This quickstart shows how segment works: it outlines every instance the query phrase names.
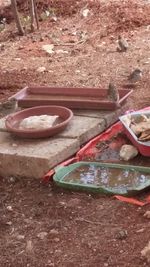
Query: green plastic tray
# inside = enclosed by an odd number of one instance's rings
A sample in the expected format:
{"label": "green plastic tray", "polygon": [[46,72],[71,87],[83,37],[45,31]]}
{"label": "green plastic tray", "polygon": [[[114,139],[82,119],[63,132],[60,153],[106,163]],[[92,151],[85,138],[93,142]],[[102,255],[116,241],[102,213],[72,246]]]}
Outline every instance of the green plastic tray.
{"label": "green plastic tray", "polygon": [[150,168],[148,167],[144,167],[124,165],[109,163],[88,162],[82,162],[84,161],[72,164],[66,167],[60,166],[55,168],[55,173],[53,177],[54,182],[59,186],[65,188],[73,190],[78,190],[87,191],[92,193],[109,194],[111,195],[116,194],[121,195],[132,196],[137,194],[150,186],[150,180],[149,180],[137,187],[134,187],[129,190],[126,190],[126,192],[122,192],[121,190],[117,189],[110,188],[106,186],[103,186],[91,184],[83,184],[72,182],[64,181],[65,176],[72,172],[73,171],[77,168],[81,166],[89,165],[93,165],[99,167],[115,168],[119,169],[128,170],[134,170],[143,173],[149,173],[150,175]]}

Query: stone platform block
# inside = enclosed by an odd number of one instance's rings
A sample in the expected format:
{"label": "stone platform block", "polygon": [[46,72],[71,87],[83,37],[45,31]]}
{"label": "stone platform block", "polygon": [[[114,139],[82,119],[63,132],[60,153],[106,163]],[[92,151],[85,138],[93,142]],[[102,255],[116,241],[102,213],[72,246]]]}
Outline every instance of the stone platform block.
{"label": "stone platform block", "polygon": [[41,178],[45,174],[52,168],[58,164],[76,153],[80,147],[78,139],[54,138],[33,140],[29,140],[25,139],[24,140],[12,137],[9,133],[0,132],[0,176],[16,176],[32,178]]}

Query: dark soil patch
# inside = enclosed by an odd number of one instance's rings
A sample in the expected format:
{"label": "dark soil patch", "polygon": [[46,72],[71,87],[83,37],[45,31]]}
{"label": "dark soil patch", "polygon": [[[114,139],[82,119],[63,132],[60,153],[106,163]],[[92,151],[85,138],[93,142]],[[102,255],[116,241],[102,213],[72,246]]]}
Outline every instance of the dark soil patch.
{"label": "dark soil patch", "polygon": [[[23,266],[34,266],[38,267],[45,266],[84,266],[88,267],[95,266],[120,266],[128,267],[149,266],[141,257],[140,252],[149,240],[148,227],[148,221],[142,216],[147,208],[139,208],[135,206],[120,202],[112,198],[93,196],[84,194],[65,192],[59,189],[53,188],[49,185],[43,185],[36,181],[24,179],[20,180],[1,179],[0,185],[1,193],[1,202],[0,207],[1,213],[0,236],[3,241],[0,246],[1,250],[1,266]],[[121,239],[119,236],[120,231],[127,231],[127,236]],[[44,231],[43,240],[41,237]]]}

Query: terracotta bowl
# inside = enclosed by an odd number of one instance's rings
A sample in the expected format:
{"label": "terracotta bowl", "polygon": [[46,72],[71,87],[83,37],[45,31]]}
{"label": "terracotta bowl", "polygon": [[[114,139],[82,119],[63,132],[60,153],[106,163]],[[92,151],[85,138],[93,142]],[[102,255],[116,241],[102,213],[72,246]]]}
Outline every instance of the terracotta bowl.
{"label": "terracotta bowl", "polygon": [[[17,112],[8,116],[7,117],[5,123],[6,127],[8,131],[19,137],[26,138],[43,138],[53,136],[64,130],[68,123],[69,123],[73,116],[73,114],[71,110],[67,108],[60,106],[39,106],[37,107],[29,108],[19,112]],[[55,125],[51,127],[45,129],[37,130],[23,129],[19,129],[19,125],[22,120],[28,117],[33,116],[37,116],[40,115],[58,115],[59,117],[59,122]]]}

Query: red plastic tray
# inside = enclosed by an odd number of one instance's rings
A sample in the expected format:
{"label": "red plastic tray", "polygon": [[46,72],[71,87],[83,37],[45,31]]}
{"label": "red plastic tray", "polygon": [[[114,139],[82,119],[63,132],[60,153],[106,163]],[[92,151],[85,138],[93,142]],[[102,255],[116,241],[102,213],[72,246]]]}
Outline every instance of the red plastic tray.
{"label": "red plastic tray", "polygon": [[[77,161],[82,161],[88,158],[95,156],[96,152],[97,154],[96,144],[100,142],[109,140],[119,133],[125,133],[124,130],[124,128],[121,122],[117,122],[109,128],[104,132],[97,136],[91,140],[77,152],[76,156],[68,160],[61,163],[58,167],[61,165],[62,166],[66,166],[72,163],[79,162]],[[150,159],[141,156],[135,160],[133,159],[131,162],[132,165],[150,166]],[[112,146],[116,148],[120,148],[123,144],[125,144],[127,140],[126,139],[125,137],[123,137],[119,138],[119,142],[117,138],[116,141],[117,142],[112,142],[111,145]],[[48,180],[52,177],[56,170],[52,169],[43,177],[44,180]],[[115,162],[116,164],[116,160],[112,159],[113,160],[108,160],[105,162]],[[150,110],[150,107],[146,107],[148,108],[142,109],[143,110]],[[121,161],[117,160],[119,164]],[[129,144],[130,142],[130,140],[128,140]]]}
{"label": "red plastic tray", "polygon": [[[10,97],[9,99],[16,99],[19,107],[29,107],[45,105],[59,105],[70,108],[81,109],[88,109],[109,110],[114,110],[118,108],[117,103],[113,102],[108,99],[108,93],[107,95],[108,90],[99,88],[78,88],[56,87],[46,87],[26,87],[18,92],[18,93]],[[128,97],[132,92],[132,90],[126,89],[120,89],[119,92],[120,99],[119,101],[120,107],[125,102]]]}
{"label": "red plastic tray", "polygon": [[[138,141],[138,138],[137,137],[131,129],[124,123],[124,118],[128,115],[125,115],[120,117],[120,120],[124,128],[125,133],[130,140],[143,156],[145,156],[150,157],[150,141],[144,142]],[[150,116],[150,111],[148,110],[144,110],[146,111],[141,111],[129,113],[133,116],[137,116],[141,114],[147,115],[146,114]]]}

